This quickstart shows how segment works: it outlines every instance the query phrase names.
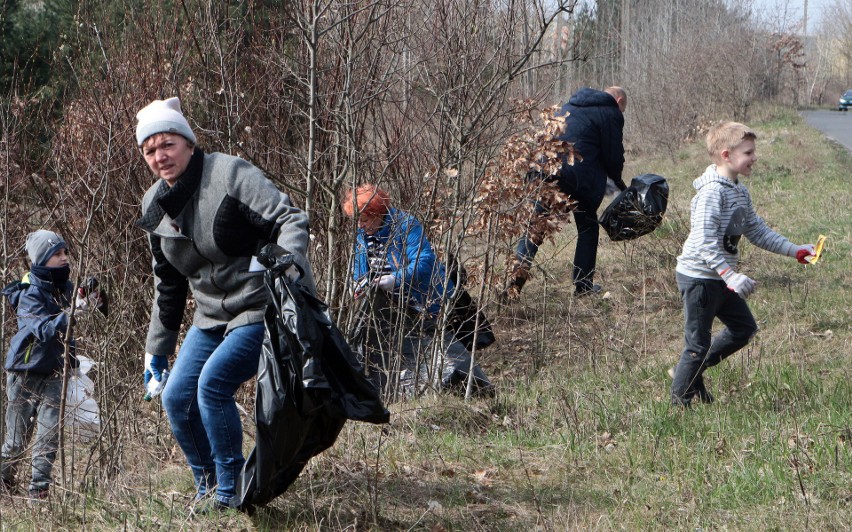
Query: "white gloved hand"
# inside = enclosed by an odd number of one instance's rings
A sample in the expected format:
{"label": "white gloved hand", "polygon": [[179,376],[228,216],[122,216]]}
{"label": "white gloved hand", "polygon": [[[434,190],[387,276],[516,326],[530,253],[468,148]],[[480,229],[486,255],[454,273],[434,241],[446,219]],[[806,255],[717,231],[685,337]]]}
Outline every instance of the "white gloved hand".
{"label": "white gloved hand", "polygon": [[396,276],[391,274],[387,274],[381,276],[377,281],[377,286],[383,290],[390,292],[395,288],[396,282]]}
{"label": "white gloved hand", "polygon": [[87,312],[95,310],[100,304],[99,292],[95,290],[84,296],[82,290],[78,290],[78,293],[75,299],[75,306],[78,311],[83,312]]}
{"label": "white gloved hand", "polygon": [[728,288],[736,293],[745,300],[756,290],[756,282],[745,275],[734,271],[732,269],[728,269],[722,276]]}
{"label": "white gloved hand", "polygon": [[803,244],[805,245],[798,246],[797,251],[802,249],[807,250],[808,254],[813,255],[815,252],[815,245],[813,244]]}

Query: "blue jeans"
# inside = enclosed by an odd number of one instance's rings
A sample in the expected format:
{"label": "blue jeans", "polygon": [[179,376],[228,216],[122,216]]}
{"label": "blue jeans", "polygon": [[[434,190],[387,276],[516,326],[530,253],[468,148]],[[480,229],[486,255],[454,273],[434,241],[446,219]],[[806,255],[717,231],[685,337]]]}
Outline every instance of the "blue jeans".
{"label": "blue jeans", "polygon": [[[729,289],[723,280],[717,280],[693,278],[677,273],[676,277],[684,306],[684,338],[685,346],[675,370],[671,391],[672,403],[676,405],[689,405],[696,393],[696,385],[703,383],[702,374],[708,368],[716,365],[745,346],[757,331],[758,327],[745,300]],[[714,319],[718,318],[726,327],[711,338]]]}
{"label": "blue jeans", "polygon": [[225,335],[223,330],[203,330],[193,326],[186,335],[162,395],[162,402],[168,416],[174,436],[183,451],[192,470],[199,496],[203,496],[216,485],[216,499],[231,507],[239,503],[236,493],[236,483],[245,461],[242,452],[242,427],[234,396],[240,385],[256,375],[264,336],[263,322],[235,328]]}

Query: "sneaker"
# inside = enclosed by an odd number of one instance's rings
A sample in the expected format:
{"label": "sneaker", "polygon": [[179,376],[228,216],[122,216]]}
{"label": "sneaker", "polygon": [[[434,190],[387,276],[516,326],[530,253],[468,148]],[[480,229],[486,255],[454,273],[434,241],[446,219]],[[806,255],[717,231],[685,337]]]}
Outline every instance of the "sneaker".
{"label": "sneaker", "polygon": [[499,303],[504,304],[516,299],[520,296],[520,293],[526,281],[526,278],[519,276],[510,280],[502,291],[498,292],[497,298]]}
{"label": "sneaker", "polygon": [[691,400],[687,399],[683,399],[672,395],[671,400],[671,405],[676,408],[680,409],[687,410],[691,409]]}
{"label": "sneaker", "polygon": [[578,286],[575,291],[575,297],[584,297],[597,294],[602,291],[602,287],[597,284],[593,284],[590,286]]}
{"label": "sneaker", "polygon": [[190,507],[190,513],[193,515],[208,515],[218,513],[225,512],[231,509],[229,505],[213,497],[201,496],[203,497],[196,497]]}
{"label": "sneaker", "polygon": [[712,404],[715,400],[712,394],[707,390],[702,376],[698,376],[695,383],[694,388],[695,392],[695,396],[701,403],[708,404]]}
{"label": "sneaker", "polygon": [[[703,404],[711,404],[715,401],[714,397],[707,389],[702,375],[697,376],[694,384],[690,390],[687,393],[688,398],[684,399],[673,399],[673,404],[677,404],[683,406],[687,406],[693,397]],[[671,367],[667,370],[668,376],[672,379],[674,379],[676,368],[676,367]]]}

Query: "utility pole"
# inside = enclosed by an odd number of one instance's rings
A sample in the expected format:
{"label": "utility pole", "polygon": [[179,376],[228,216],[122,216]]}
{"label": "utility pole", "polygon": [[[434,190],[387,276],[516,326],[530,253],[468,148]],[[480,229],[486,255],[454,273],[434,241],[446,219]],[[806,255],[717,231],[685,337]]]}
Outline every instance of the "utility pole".
{"label": "utility pole", "polygon": [[557,18],[556,31],[556,37],[554,40],[558,74],[554,89],[553,101],[561,101],[564,94],[564,82],[567,66],[565,62],[566,52],[569,48],[570,42],[570,34],[563,43],[564,34],[566,31],[566,23],[565,18],[561,12]]}
{"label": "utility pole", "polygon": [[[808,0],[803,0],[803,26],[801,40],[803,48],[802,47],[803,58],[805,62],[805,72],[807,72],[807,61],[808,39],[808,34],[807,30],[808,24]],[[797,84],[796,89],[796,102],[799,103],[800,85],[807,80],[795,70]],[[808,99],[810,100],[810,95],[808,95]]]}
{"label": "utility pole", "polygon": [[[621,35],[619,36],[621,44],[621,53],[620,72],[617,73],[616,79],[625,77],[628,66],[628,56],[631,39],[630,30],[630,0],[622,0],[621,15]],[[615,80],[611,81],[615,84]]]}

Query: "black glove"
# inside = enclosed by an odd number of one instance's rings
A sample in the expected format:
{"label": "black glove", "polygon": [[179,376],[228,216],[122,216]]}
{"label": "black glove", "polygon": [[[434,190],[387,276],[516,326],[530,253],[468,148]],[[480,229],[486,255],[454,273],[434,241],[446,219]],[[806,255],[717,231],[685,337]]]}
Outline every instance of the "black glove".
{"label": "black glove", "polygon": [[296,281],[305,274],[295,260],[295,256],[276,244],[271,243],[264,246],[258,254],[258,261],[274,274],[280,276],[282,274],[292,281]]}

